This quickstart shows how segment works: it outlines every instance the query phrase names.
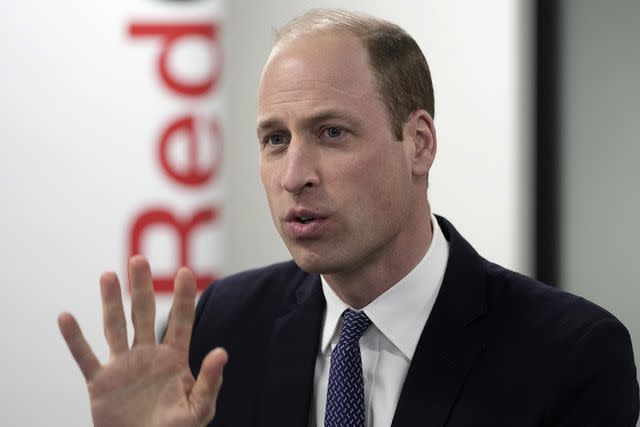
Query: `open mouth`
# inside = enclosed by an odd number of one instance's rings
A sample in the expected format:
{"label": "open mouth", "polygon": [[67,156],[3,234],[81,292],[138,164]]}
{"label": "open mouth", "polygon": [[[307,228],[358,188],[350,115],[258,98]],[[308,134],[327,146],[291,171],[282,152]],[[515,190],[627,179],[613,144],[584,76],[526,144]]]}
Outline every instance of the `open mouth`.
{"label": "open mouth", "polygon": [[297,221],[303,224],[307,224],[313,221],[316,218],[309,216],[300,216],[302,217],[297,217]]}
{"label": "open mouth", "polygon": [[291,210],[287,216],[283,218],[284,226],[288,234],[295,239],[307,239],[317,237],[323,233],[323,229],[326,228],[325,224],[326,216],[308,209],[298,209],[297,211]]}

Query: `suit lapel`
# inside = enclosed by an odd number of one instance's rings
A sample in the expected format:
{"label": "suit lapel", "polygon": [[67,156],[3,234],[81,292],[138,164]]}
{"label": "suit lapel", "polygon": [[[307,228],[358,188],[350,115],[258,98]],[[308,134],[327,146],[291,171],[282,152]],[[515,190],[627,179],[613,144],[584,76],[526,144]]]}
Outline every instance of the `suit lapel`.
{"label": "suit lapel", "polygon": [[320,341],[320,333],[325,306],[319,276],[315,275],[305,275],[301,285],[296,291],[296,302],[287,308],[283,314],[275,321],[272,338],[267,352],[265,380],[261,391],[262,395],[256,426],[304,426],[308,424],[316,357]]}
{"label": "suit lapel", "polygon": [[480,318],[486,311],[485,275],[484,262],[450,224],[438,217],[442,229],[449,242],[450,248],[448,264],[441,288],[434,307],[421,336],[407,374],[393,420],[392,427],[424,425],[431,427],[441,427],[445,424],[468,373],[484,347],[485,339],[485,329]]}

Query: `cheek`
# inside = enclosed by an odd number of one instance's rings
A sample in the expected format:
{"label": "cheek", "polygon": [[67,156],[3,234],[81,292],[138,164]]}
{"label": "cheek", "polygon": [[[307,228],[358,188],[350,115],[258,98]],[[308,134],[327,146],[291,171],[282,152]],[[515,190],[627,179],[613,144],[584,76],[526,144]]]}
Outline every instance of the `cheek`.
{"label": "cheek", "polygon": [[267,195],[274,189],[274,184],[277,179],[276,174],[276,170],[273,165],[264,163],[264,161],[260,161],[259,172],[261,181]]}
{"label": "cheek", "polygon": [[346,206],[350,206],[355,210],[362,210],[369,211],[379,205],[388,203],[389,193],[396,179],[388,175],[390,165],[384,161],[383,156],[367,155],[361,155],[356,159],[352,159],[335,164],[333,168],[331,187],[338,193]]}
{"label": "cheek", "polygon": [[273,168],[267,167],[261,164],[260,167],[260,177],[265,195],[271,212],[274,213],[275,206],[277,198],[276,197],[277,186],[275,184],[277,181],[277,177],[275,176]]}
{"label": "cheek", "polygon": [[364,154],[357,158],[342,167],[342,180],[344,184],[355,183],[360,187],[360,191],[374,195],[380,195],[399,188],[402,184],[402,177],[408,175],[405,170],[407,169],[406,163],[395,150],[390,150]]}
{"label": "cheek", "polygon": [[408,193],[412,185],[411,176],[406,161],[395,152],[388,152],[361,158],[359,162],[355,162],[344,170],[338,188],[344,198],[345,205],[351,206],[352,214],[361,221],[365,221],[373,228],[380,226],[387,227],[400,220],[410,197]]}
{"label": "cheek", "polygon": [[353,153],[348,157],[338,162],[334,162],[335,169],[340,175],[343,182],[347,184],[352,182],[369,181],[375,181],[375,178],[389,168],[388,163],[385,168],[385,154],[371,150],[362,150]]}

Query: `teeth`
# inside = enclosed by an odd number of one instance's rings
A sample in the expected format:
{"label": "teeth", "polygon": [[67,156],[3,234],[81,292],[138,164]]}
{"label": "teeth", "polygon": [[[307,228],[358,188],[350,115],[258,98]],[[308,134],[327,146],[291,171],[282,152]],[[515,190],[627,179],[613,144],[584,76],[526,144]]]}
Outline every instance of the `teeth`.
{"label": "teeth", "polygon": [[311,221],[315,218],[308,216],[302,216],[304,217],[299,217],[299,219],[302,223],[306,223]]}

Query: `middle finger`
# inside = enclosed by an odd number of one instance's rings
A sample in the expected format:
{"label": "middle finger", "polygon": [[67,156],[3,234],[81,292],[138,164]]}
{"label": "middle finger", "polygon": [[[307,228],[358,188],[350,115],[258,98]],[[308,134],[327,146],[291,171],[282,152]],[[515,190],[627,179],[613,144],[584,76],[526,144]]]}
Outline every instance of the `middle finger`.
{"label": "middle finger", "polygon": [[134,336],[133,345],[142,344],[155,344],[155,332],[154,328],[155,316],[155,303],[151,273],[149,265],[147,261],[144,257],[138,255],[131,258],[129,262],[129,275],[131,283],[132,301],[132,321],[134,328]]}

